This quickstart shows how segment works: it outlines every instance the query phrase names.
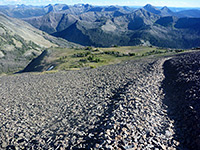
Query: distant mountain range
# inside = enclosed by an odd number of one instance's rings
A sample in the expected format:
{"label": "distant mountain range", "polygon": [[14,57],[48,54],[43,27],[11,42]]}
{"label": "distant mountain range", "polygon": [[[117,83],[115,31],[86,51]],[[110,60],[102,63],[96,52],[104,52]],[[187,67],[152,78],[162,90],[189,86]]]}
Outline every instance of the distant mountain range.
{"label": "distant mountain range", "polygon": [[30,6],[20,5],[15,7],[7,6],[1,6],[0,11],[11,17],[24,18],[22,19],[35,27],[54,36],[63,38],[71,42],[72,42],[87,46],[91,46],[108,47],[114,45],[138,45],[147,44],[161,47],[180,48],[200,47],[200,10],[197,9],[185,10],[174,12],[167,7],[164,7],[160,9],[149,4],[141,8],[137,9],[129,7],[115,6],[94,6],[86,4],[79,4],[72,6],[61,4],[51,5],[43,7]]}
{"label": "distant mountain range", "polygon": [[[46,6],[37,6],[27,5],[21,4],[23,5],[0,5],[0,11],[8,16],[16,18],[25,18],[42,16],[47,14],[51,12],[58,12],[68,14],[78,15],[87,12],[91,11],[94,12],[100,12],[117,11],[121,11],[124,13],[130,13],[137,9],[135,8],[137,7],[119,6],[94,6],[87,4],[78,4],[71,6],[72,5],[60,4],[56,4],[54,5],[50,4]],[[195,17],[199,18],[200,16],[200,8],[177,8],[169,7],[171,8],[166,7],[166,6],[162,8],[158,7],[158,8],[153,6],[149,4],[147,4],[144,8],[149,11],[156,14],[164,15],[164,16],[169,14],[174,16],[181,17]]]}

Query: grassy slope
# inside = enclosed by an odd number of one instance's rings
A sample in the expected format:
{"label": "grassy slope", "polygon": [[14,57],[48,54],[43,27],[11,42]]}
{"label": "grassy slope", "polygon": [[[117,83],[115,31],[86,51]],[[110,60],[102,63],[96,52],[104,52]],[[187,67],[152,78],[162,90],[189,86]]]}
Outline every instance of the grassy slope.
{"label": "grassy slope", "polygon": [[[40,65],[36,68],[43,68],[38,70],[41,71],[45,71],[49,69],[52,65],[54,67],[53,70],[76,70],[82,68],[94,68],[105,65],[114,64],[133,59],[139,59],[142,57],[150,56],[151,55],[155,55],[159,56],[162,55],[173,54],[178,52],[178,50],[172,50],[162,49],[154,47],[134,46],[129,46],[125,47],[120,47],[100,48],[96,48],[88,47],[80,49],[66,48],[54,48],[48,49],[47,53],[44,58],[40,61]],[[32,70],[35,71],[39,71],[37,70]]]}

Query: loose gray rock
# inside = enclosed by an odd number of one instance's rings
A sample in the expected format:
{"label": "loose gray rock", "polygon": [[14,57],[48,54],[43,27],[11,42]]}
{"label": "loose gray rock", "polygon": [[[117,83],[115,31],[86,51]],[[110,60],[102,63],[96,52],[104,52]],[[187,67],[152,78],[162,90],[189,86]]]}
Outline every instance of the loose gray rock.
{"label": "loose gray rock", "polygon": [[106,66],[93,69],[76,71],[60,72],[49,74],[39,74],[27,73],[0,77],[0,141],[0,148],[33,149],[76,149],[80,148],[87,149],[168,149],[176,149],[179,143],[174,136],[174,120],[168,117],[167,107],[163,102],[165,95],[162,88],[162,82],[165,77],[163,71],[163,64],[166,59],[158,58],[148,58],[150,59],[134,60],[119,64]]}

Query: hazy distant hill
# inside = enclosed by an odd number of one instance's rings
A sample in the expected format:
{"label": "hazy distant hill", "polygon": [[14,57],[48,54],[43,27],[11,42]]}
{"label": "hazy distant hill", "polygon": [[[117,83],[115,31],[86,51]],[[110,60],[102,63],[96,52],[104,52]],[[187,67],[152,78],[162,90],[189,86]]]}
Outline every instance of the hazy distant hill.
{"label": "hazy distant hill", "polygon": [[75,44],[70,43],[65,40],[59,39],[56,38],[51,36],[46,33],[39,30],[33,27],[29,24],[21,20],[16,19],[8,17],[3,14],[0,14],[0,73],[3,72],[7,72],[16,71],[26,66],[29,61],[33,58],[37,56],[46,48],[53,46],[53,47],[57,46],[68,47],[74,46]]}
{"label": "hazy distant hill", "polygon": [[184,10],[176,13],[176,16],[179,17],[183,17],[196,18],[200,18],[200,10],[196,9],[193,9],[189,10]]}
{"label": "hazy distant hill", "polygon": [[1,12],[7,15],[8,16],[18,18],[26,18],[36,16],[41,16],[46,14],[46,13],[43,7],[34,6],[18,5],[3,5],[1,6],[0,4],[0,12]]}

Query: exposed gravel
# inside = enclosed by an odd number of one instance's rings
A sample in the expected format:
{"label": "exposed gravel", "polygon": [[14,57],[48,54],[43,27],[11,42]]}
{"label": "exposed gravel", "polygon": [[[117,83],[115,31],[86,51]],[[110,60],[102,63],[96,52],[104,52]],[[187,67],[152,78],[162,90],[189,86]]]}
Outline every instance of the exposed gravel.
{"label": "exposed gravel", "polygon": [[168,106],[168,116],[175,121],[174,126],[175,124],[175,131],[176,135],[175,138],[180,142],[179,149],[183,149],[200,150],[200,52],[193,52],[191,53],[184,54],[176,57],[165,62],[164,67],[165,72],[164,73],[166,78],[163,82],[163,87],[165,90],[165,99],[163,102]]}
{"label": "exposed gravel", "polygon": [[172,120],[168,117],[167,110],[167,106],[161,102],[165,97],[161,87],[164,76],[162,65],[166,59],[147,59],[145,60],[131,61],[120,64],[107,66],[96,69],[77,71],[61,72],[50,74],[23,74],[11,76],[4,76],[0,77],[0,148],[11,149],[77,149],[81,148],[90,149],[157,149],[176,149],[180,143],[174,139],[175,131]]}

